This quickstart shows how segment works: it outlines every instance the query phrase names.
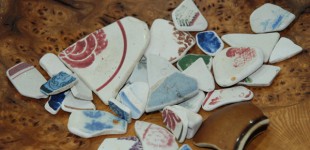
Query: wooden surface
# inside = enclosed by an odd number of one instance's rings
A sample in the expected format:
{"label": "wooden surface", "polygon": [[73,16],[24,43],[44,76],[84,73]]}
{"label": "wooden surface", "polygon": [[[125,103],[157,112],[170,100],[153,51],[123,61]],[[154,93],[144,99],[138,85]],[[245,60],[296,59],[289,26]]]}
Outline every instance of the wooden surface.
{"label": "wooden surface", "polygon": [[[40,57],[49,52],[57,54],[65,48],[84,36],[125,16],[131,15],[145,21],[150,25],[155,18],[162,18],[171,20],[171,12],[182,0],[53,0],[0,0],[0,149],[97,149],[100,143],[107,137],[119,137],[124,135],[102,136],[89,139],[84,139],[69,133],[67,127],[68,113],[61,111],[54,116],[45,111],[44,105],[48,99],[37,100],[21,96],[9,81],[5,74],[6,70],[20,61],[24,61],[33,64],[48,80],[48,75],[38,64]],[[248,145],[247,149],[274,149],[305,150],[310,148],[310,106],[309,55],[310,41],[309,37],[310,17],[308,6],[310,2],[306,0],[291,0],[285,1],[277,0],[272,2],[300,15],[285,31],[280,32],[282,36],[288,37],[298,44],[303,48],[303,52],[293,58],[277,64],[282,70],[270,87],[262,87],[250,88],[255,94],[253,101],[270,119],[270,125],[267,131],[257,137]],[[195,0],[203,14],[209,22],[208,30],[215,30],[220,36],[226,33],[252,33],[249,24],[249,17],[252,11],[267,1],[261,0]],[[162,116],[158,113],[146,114],[139,119],[162,125]],[[111,111],[95,96],[94,102],[99,110]],[[128,128],[127,135],[135,135],[132,122]],[[189,53],[202,53],[197,45],[191,49]],[[200,110],[200,114],[206,119],[211,113]],[[192,145],[192,140],[185,140],[194,149],[200,149]]]}

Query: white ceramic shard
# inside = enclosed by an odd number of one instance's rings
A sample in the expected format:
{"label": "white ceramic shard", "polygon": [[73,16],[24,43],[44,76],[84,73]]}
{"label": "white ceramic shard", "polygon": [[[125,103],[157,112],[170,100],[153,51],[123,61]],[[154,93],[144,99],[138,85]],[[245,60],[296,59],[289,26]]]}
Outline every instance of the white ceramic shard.
{"label": "white ceramic shard", "polygon": [[212,91],[215,89],[215,85],[213,76],[205,64],[202,58],[199,58],[185,70],[182,73],[191,77],[197,80],[199,89],[203,91],[208,92]]}
{"label": "white ceramic shard", "polygon": [[287,38],[283,37],[281,37],[281,38],[277,44],[276,45],[274,49],[271,54],[269,61],[271,63],[276,63],[287,59],[292,57],[296,55],[302,51],[302,47],[299,46],[294,43],[294,42]]}
{"label": "white ceramic shard", "polygon": [[211,56],[202,54],[188,54],[186,55],[178,61],[176,67],[177,65],[177,67],[180,71],[184,71],[186,69],[193,63],[198,59],[201,58],[205,61],[204,62],[209,70],[211,71],[213,58]]}
{"label": "white ceramic shard", "polygon": [[87,84],[89,88],[93,90],[105,104],[108,104],[108,99],[116,96],[118,92],[127,80],[136,65],[142,57],[147,46],[150,38],[148,27],[146,23],[135,18],[131,17],[126,17],[113,23],[88,35],[75,43],[63,51],[59,55],[60,59],[72,70],[79,76],[82,81]]}
{"label": "white ceramic shard", "polygon": [[151,87],[153,86],[159,81],[176,72],[179,72],[169,61],[159,56],[150,54],[150,55],[147,56],[147,63],[148,79],[149,87]]}
{"label": "white ceramic shard", "polygon": [[122,119],[126,120],[129,124],[131,121],[131,110],[120,102],[114,99],[115,98],[110,98],[108,104],[109,102],[109,107],[116,115]]}
{"label": "white ceramic shard", "polygon": [[127,81],[126,83],[129,84],[131,84],[135,82],[143,82],[148,83],[147,65],[147,61],[146,57],[142,57],[138,64],[135,67],[131,75]]}
{"label": "white ceramic shard", "polygon": [[269,65],[263,65],[263,66],[242,81],[237,84],[251,86],[267,86],[271,85],[272,82],[277,75],[281,69],[280,67]]}
{"label": "white ceramic shard", "polygon": [[48,53],[41,57],[41,58],[39,62],[40,66],[47,72],[50,77],[52,77],[62,71],[66,73],[71,75],[72,73],[72,71],[67,68],[55,54],[51,53]]}
{"label": "white ceramic shard", "polygon": [[150,123],[142,121],[136,121],[135,124],[135,132],[136,134],[139,138],[142,143],[143,147],[143,149],[148,150],[157,150],[161,149],[168,150],[174,150],[178,149],[178,145],[173,134],[171,133],[166,129],[162,127],[155,124]]}
{"label": "white ceramic shard", "polygon": [[246,88],[242,86],[235,86],[237,87],[228,88],[224,89],[216,90],[207,94],[205,99],[202,105],[202,108],[207,111],[211,111],[221,106],[233,103],[251,100],[252,99],[254,95],[253,92]]}
{"label": "white ceramic shard", "polygon": [[80,110],[95,110],[96,108],[92,101],[84,100],[76,98],[73,96],[72,92],[69,92],[66,96],[62,103],[61,107],[62,109],[63,110],[67,112],[72,112]]}
{"label": "white ceramic shard", "polygon": [[72,112],[69,118],[68,123],[68,128],[71,133],[84,138],[89,138],[98,136],[102,135],[115,134],[122,134],[126,133],[127,129],[127,123],[126,121],[115,116],[109,113],[104,111],[94,110],[82,110],[80,111],[76,111]]}
{"label": "white ceramic shard", "polygon": [[114,138],[105,138],[104,140],[99,147],[98,150],[143,150],[142,144],[138,138],[134,136],[130,137],[126,137]]}
{"label": "white ceramic shard", "polygon": [[185,32],[177,30],[173,24],[173,23],[167,20],[161,19],[156,19],[153,23],[151,29],[151,38],[150,43],[146,51],[146,57],[150,54],[161,56],[172,63],[176,62],[178,60],[186,54],[189,50],[195,43],[195,40],[190,33]]}
{"label": "white ceramic shard", "polygon": [[276,5],[268,3],[267,3],[253,11],[250,17],[250,24],[253,32],[258,33],[272,32],[277,31],[281,31],[285,29],[295,18],[295,15],[284,9]]}
{"label": "white ceramic shard", "polygon": [[133,119],[138,119],[143,115],[147,101],[149,90],[148,84],[147,84],[143,82],[135,82],[123,88],[120,92],[118,96],[120,100],[121,103],[126,106],[131,110],[131,115]]}
{"label": "white ceramic shard", "polygon": [[47,98],[47,96],[41,92],[40,93],[40,88],[42,84],[43,84],[47,81],[39,71],[33,66],[27,63],[23,62],[20,63],[15,65],[7,70],[6,74],[9,79],[14,86],[21,95],[32,98],[39,99],[43,98]]}
{"label": "white ceramic shard", "polygon": [[199,91],[199,93],[195,96],[190,99],[183,102],[179,104],[178,105],[183,107],[193,112],[198,113],[199,109],[200,110],[203,100],[205,99],[205,95],[203,91]]}
{"label": "white ceramic shard", "polygon": [[184,0],[178,7],[173,10],[172,15],[172,19],[177,29],[183,31],[202,31],[206,29],[208,25],[208,23],[207,21],[201,13],[200,11],[192,0]]}
{"label": "white ceramic shard", "polygon": [[280,37],[280,34],[276,32],[275,33],[255,34],[227,34],[222,36],[223,41],[224,41],[229,45],[233,47],[251,47],[258,48],[263,51],[264,57],[264,62],[268,62],[269,59],[272,51],[278,41]]}
{"label": "white ceramic shard", "polygon": [[78,81],[77,84],[74,85],[71,89],[71,91],[74,96],[74,97],[85,100],[93,100],[92,89],[91,91],[88,87],[83,81],[78,78],[77,77]]}
{"label": "white ceramic shard", "polygon": [[213,64],[214,77],[218,85],[225,87],[233,85],[237,83],[256,71],[256,70],[262,66],[263,62],[263,54],[261,50],[255,48],[245,47],[229,47],[221,51],[214,57]]}
{"label": "white ceramic shard", "polygon": [[200,127],[202,123],[203,119],[200,115],[189,110],[181,106],[175,105],[171,107],[175,108],[177,111],[181,112],[186,113],[188,120],[188,129],[186,134],[186,138],[189,139],[191,139],[196,133]]}
{"label": "white ceramic shard", "polygon": [[49,99],[46,103],[44,107],[48,112],[54,115],[57,114],[58,111],[60,110],[62,103],[66,96],[69,92],[67,91],[68,92],[63,92],[55,95],[51,95]]}
{"label": "white ceramic shard", "polygon": [[200,32],[196,34],[196,39],[198,47],[205,53],[211,56],[214,56],[217,52],[221,51],[224,47],[224,44],[220,37],[218,36],[216,32],[212,31],[203,31],[205,32]]}

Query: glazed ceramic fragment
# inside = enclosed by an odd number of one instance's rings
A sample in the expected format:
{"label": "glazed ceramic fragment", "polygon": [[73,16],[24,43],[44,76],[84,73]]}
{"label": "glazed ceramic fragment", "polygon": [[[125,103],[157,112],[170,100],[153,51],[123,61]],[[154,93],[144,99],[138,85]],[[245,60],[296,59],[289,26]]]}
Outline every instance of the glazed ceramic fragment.
{"label": "glazed ceramic fragment", "polygon": [[55,54],[51,53],[48,53],[41,57],[41,58],[39,62],[40,66],[47,72],[50,77],[52,77],[62,71],[66,73],[71,75],[72,73],[72,71],[67,68]]}
{"label": "glazed ceramic fragment", "polygon": [[233,103],[251,100],[252,99],[254,95],[253,92],[246,88],[242,86],[237,86],[235,87],[234,87],[223,89],[213,91],[208,93],[202,105],[202,108],[207,111],[211,111],[221,106]]}
{"label": "glazed ceramic fragment", "polygon": [[192,149],[188,144],[184,144],[177,150],[192,150]]}
{"label": "glazed ceramic fragment", "polygon": [[161,56],[172,63],[176,62],[178,60],[185,55],[190,48],[195,44],[195,40],[194,37],[192,37],[190,33],[185,32],[177,30],[172,22],[162,19],[156,19],[153,23],[151,29],[151,38],[150,43],[146,51],[146,56],[150,54]]}
{"label": "glazed ceramic fragment", "polygon": [[122,119],[126,120],[129,124],[131,121],[131,113],[130,109],[118,101],[113,98],[110,98],[108,104],[109,102],[109,107],[116,115]]}
{"label": "glazed ceramic fragment", "polygon": [[131,115],[133,119],[138,119],[143,115],[147,101],[149,92],[149,89],[148,84],[147,84],[143,82],[135,82],[123,88],[120,92],[118,97],[119,97],[121,103],[126,106],[131,110]]}
{"label": "glazed ceramic fragment", "polygon": [[276,45],[274,49],[271,54],[269,61],[271,63],[276,63],[287,59],[292,57],[296,55],[302,51],[302,47],[299,46],[294,43],[294,42],[287,38],[283,37],[282,37]]}
{"label": "glazed ceramic fragment", "polygon": [[155,124],[150,123],[142,121],[136,121],[135,124],[134,129],[135,127],[135,132],[138,137],[142,143],[143,147],[143,149],[148,150],[157,150],[161,149],[168,150],[174,150],[178,149],[178,145],[175,140],[174,135],[164,128]]}
{"label": "glazed ceramic fragment", "polygon": [[59,54],[60,59],[72,70],[87,84],[89,88],[93,90],[105,104],[108,104],[108,99],[116,96],[118,92],[127,80],[134,68],[141,58],[148,44],[150,37],[148,28],[146,23],[132,17],[126,17],[113,23],[88,35],[70,46]]}
{"label": "glazed ceramic fragment", "polygon": [[96,136],[112,134],[122,134],[126,133],[127,129],[127,123],[126,121],[115,116],[109,113],[104,111],[94,110],[83,110],[79,111],[76,111],[72,112],[69,118],[68,123],[68,128],[71,133],[84,138],[96,137]]}
{"label": "glazed ceramic fragment", "polygon": [[74,96],[74,97],[85,100],[93,100],[92,89],[91,91],[88,87],[83,81],[78,78],[76,79],[78,80],[77,84],[74,85],[71,89],[71,91]]}
{"label": "glazed ceramic fragment", "polygon": [[177,29],[183,31],[202,31],[206,29],[208,25],[208,23],[207,21],[201,13],[193,1],[194,0],[184,0],[178,7],[173,10],[172,15],[172,19]]}
{"label": "glazed ceramic fragment", "polygon": [[60,110],[62,103],[66,96],[69,92],[63,92],[55,95],[51,95],[48,101],[47,102],[46,104],[45,102],[45,106],[44,106],[46,110],[50,113],[54,115],[57,114],[58,111]]}
{"label": "glazed ceramic fragment", "polygon": [[220,38],[217,34],[216,32],[212,31],[203,31],[205,32],[200,32],[196,34],[196,39],[198,47],[205,53],[211,56],[214,56],[217,52],[221,51],[224,47],[224,44]]}
{"label": "glazed ceramic fragment", "polygon": [[40,90],[41,85],[45,83],[47,81],[46,80],[40,72],[33,66],[27,63],[23,62],[20,63],[15,65],[7,70],[6,74],[9,79],[14,86],[21,95],[32,98],[38,99],[43,98],[47,98],[46,94],[41,93]]}
{"label": "glazed ceramic fragment", "polygon": [[211,56],[202,54],[188,54],[186,55],[177,62],[177,68],[181,71],[185,70],[186,69],[193,63],[198,59],[201,58],[205,61],[204,62],[209,70],[211,70],[212,66],[212,60],[213,58]]}
{"label": "glazed ceramic fragment", "polygon": [[150,89],[152,87],[159,81],[176,72],[179,72],[170,62],[162,57],[155,55],[150,54],[150,55],[147,56],[147,62],[148,80],[149,85]]}
{"label": "glazed ceramic fragment", "polygon": [[114,138],[105,138],[104,140],[99,147],[98,150],[143,150],[142,144],[138,138],[134,136],[130,137],[126,137]]}
{"label": "glazed ceramic fragment", "polygon": [[146,57],[142,57],[138,64],[135,67],[131,75],[127,81],[126,83],[129,84],[131,84],[135,82],[143,82],[148,83],[147,65],[147,61]]}
{"label": "glazed ceramic fragment", "polygon": [[254,72],[263,65],[263,54],[261,50],[255,48],[245,47],[230,47],[221,51],[214,57],[213,64],[214,77],[218,85],[225,87],[233,85],[237,83],[245,78]]}
{"label": "glazed ceramic fragment", "polygon": [[263,52],[264,56],[264,62],[268,62],[269,59],[272,51],[278,41],[280,37],[280,34],[276,32],[275,33],[255,34],[227,34],[222,36],[223,41],[224,41],[229,45],[233,47],[251,47],[258,48]]}
{"label": "glazed ceramic fragment", "polygon": [[263,65],[263,66],[242,81],[237,84],[251,86],[270,86],[272,82],[279,72],[281,70],[280,67],[269,65]]}
{"label": "glazed ceramic fragment", "polygon": [[209,116],[203,123],[197,133],[193,138],[194,144],[200,147],[205,147],[215,149],[230,149],[240,150],[244,149],[245,145],[255,137],[263,131],[266,130],[269,123],[269,119],[263,114],[261,110],[251,103],[249,102],[243,102],[224,107],[224,108],[216,111]]}
{"label": "glazed ceramic fragment", "polygon": [[204,99],[205,99],[205,95],[203,91],[199,91],[197,95],[179,104],[178,105],[183,107],[193,112],[198,113],[198,112],[200,109]]}
{"label": "glazed ceramic fragment", "polygon": [[213,76],[210,71],[209,71],[202,58],[199,58],[185,70],[182,73],[191,77],[197,80],[199,89],[203,91],[208,92],[212,91],[215,89],[215,85]]}
{"label": "glazed ceramic fragment", "polygon": [[155,85],[158,85],[151,88],[146,107],[146,112],[151,112],[163,109],[165,106],[177,104],[182,102],[194,96],[198,93],[198,84],[196,80],[181,73],[177,72],[160,81]]}
{"label": "glazed ceramic fragment", "polygon": [[85,100],[79,99],[73,96],[72,92],[69,92],[66,96],[61,106],[62,110],[63,110],[67,112],[72,112],[80,110],[95,110],[96,108],[92,101]]}
{"label": "glazed ceramic fragment", "polygon": [[250,24],[253,32],[258,33],[272,32],[277,31],[281,31],[285,29],[295,18],[295,15],[280,7],[276,5],[268,3],[267,3],[253,11],[250,17]]}

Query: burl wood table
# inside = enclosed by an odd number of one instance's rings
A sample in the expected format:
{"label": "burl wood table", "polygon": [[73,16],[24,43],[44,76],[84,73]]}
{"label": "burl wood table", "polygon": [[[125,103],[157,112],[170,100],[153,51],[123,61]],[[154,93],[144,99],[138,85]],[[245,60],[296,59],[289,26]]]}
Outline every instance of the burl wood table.
{"label": "burl wood table", "polygon": [[[38,64],[40,57],[47,53],[58,53],[82,37],[123,17],[130,15],[145,21],[151,26],[153,19],[160,18],[171,20],[171,12],[182,0],[0,0],[0,149],[97,149],[100,143],[107,137],[116,137],[134,135],[134,122],[130,124],[126,135],[115,135],[101,136],[89,139],[84,139],[69,133],[67,127],[69,113],[61,111],[55,116],[48,113],[44,108],[47,99],[37,100],[21,96],[9,81],[5,73],[8,68],[22,61],[32,64],[48,79],[48,75]],[[309,29],[310,25],[309,0],[281,0],[277,1],[259,0],[195,0],[202,13],[207,19],[209,23],[208,30],[215,30],[220,36],[227,33],[252,33],[249,22],[249,17],[252,11],[266,2],[272,2],[300,16],[287,28],[280,32],[281,36],[288,37],[303,48],[303,52],[292,58],[276,64],[282,69],[271,86],[250,88],[255,94],[253,101],[270,119],[270,124],[267,131],[257,137],[248,145],[246,149],[302,150],[310,149],[310,79],[309,64],[310,34]],[[141,120],[163,125],[161,115],[157,113],[145,114],[139,119]],[[99,110],[111,111],[95,95],[94,102]],[[202,53],[196,44],[188,53]],[[212,112],[206,112],[200,109],[200,113],[205,120]],[[194,149],[200,149],[193,145],[192,139],[184,142],[188,144]]]}

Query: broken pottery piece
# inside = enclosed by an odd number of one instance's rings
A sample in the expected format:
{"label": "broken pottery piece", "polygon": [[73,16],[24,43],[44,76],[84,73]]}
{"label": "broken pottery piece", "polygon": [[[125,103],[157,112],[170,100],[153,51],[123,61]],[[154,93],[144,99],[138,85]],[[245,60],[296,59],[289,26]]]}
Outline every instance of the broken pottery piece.
{"label": "broken pottery piece", "polygon": [[149,89],[148,84],[147,84],[143,82],[135,82],[123,88],[120,92],[118,97],[119,97],[121,103],[126,106],[131,110],[131,115],[133,119],[138,119],[143,115],[147,101],[149,92]]}
{"label": "broken pottery piece", "polygon": [[277,44],[276,45],[274,49],[271,54],[269,61],[271,63],[276,63],[287,59],[292,57],[296,55],[302,51],[302,47],[299,46],[294,43],[294,42],[287,38],[283,37],[281,37],[281,38]]}
{"label": "broken pottery piece", "polygon": [[263,52],[264,56],[264,62],[268,62],[268,61],[273,50],[280,37],[280,34],[276,32],[275,33],[255,34],[227,34],[222,36],[223,41],[224,41],[229,45],[233,47],[251,47],[258,48]]}
{"label": "broken pottery piece", "polygon": [[122,119],[126,120],[129,124],[131,121],[131,113],[130,109],[118,101],[113,98],[110,98],[108,104],[109,104],[109,108],[119,117]]}
{"label": "broken pottery piece", "polygon": [[200,127],[202,123],[203,119],[202,116],[187,109],[181,106],[175,105],[171,107],[175,108],[178,112],[185,112],[187,116],[188,120],[188,129],[186,134],[186,138],[189,139],[191,139],[196,133]]}
{"label": "broken pottery piece", "polygon": [[179,104],[178,105],[183,107],[193,112],[198,113],[199,109],[200,110],[202,103],[205,98],[205,95],[203,91],[199,91],[197,95]]}
{"label": "broken pottery piece", "polygon": [[193,138],[194,144],[200,147],[205,147],[215,149],[219,149],[240,150],[244,149],[245,145],[255,137],[263,131],[266,130],[269,123],[269,119],[262,113],[262,111],[250,102],[243,102],[230,105],[216,111],[209,116],[203,123],[197,133]]}
{"label": "broken pottery piece", "polygon": [[98,150],[143,150],[142,144],[138,138],[134,136],[130,136],[132,137],[128,137],[112,138],[105,138],[104,140],[99,147]]}
{"label": "broken pottery piece", "polygon": [[131,75],[127,81],[126,83],[129,84],[131,84],[135,82],[143,82],[148,83],[147,65],[147,61],[146,57],[142,57],[138,64],[135,67]]}
{"label": "broken pottery piece", "polygon": [[285,29],[295,18],[295,15],[284,9],[276,5],[268,3],[267,3],[254,10],[252,13],[250,17],[250,24],[253,32],[258,33],[272,32],[277,31],[281,31]]}
{"label": "broken pottery piece", "polygon": [[173,134],[171,133],[166,129],[162,127],[155,124],[150,123],[142,121],[136,121],[134,126],[136,134],[139,138],[142,143],[143,147],[143,149],[148,150],[157,150],[161,149],[168,150],[174,150],[178,149],[178,145]]}
{"label": "broken pottery piece", "polygon": [[96,108],[92,101],[79,99],[73,96],[72,92],[69,92],[66,96],[63,102],[62,103],[61,107],[62,109],[63,110],[67,112],[72,112],[80,110],[95,110]]}
{"label": "broken pottery piece", "polygon": [[164,124],[168,130],[170,130],[174,135],[177,140],[181,143],[183,143],[185,139],[187,133],[188,127],[188,119],[186,113],[181,111],[181,112],[175,109],[170,106],[168,106],[163,109],[162,116]]}
{"label": "broken pottery piece", "polygon": [[40,72],[33,66],[27,63],[23,62],[20,63],[15,65],[7,70],[6,74],[9,79],[14,86],[21,95],[32,98],[38,99],[43,98],[47,98],[46,94],[41,93],[40,90],[41,85],[45,83],[47,81],[46,80]]}
{"label": "broken pottery piece", "polygon": [[127,129],[127,123],[126,121],[115,116],[109,113],[104,111],[94,110],[83,110],[79,111],[76,111],[72,112],[69,118],[68,123],[68,128],[71,133],[81,137],[84,138],[89,138],[98,136],[102,135],[115,134],[122,134],[126,133]]}
{"label": "broken pottery piece", "polygon": [[151,88],[146,107],[146,112],[151,112],[163,109],[165,106],[177,104],[191,98],[197,94],[199,90],[198,89],[198,84],[196,80],[181,73],[177,72],[167,77],[167,78],[160,81],[155,86]]}
{"label": "broken pottery piece", "polygon": [[204,62],[209,70],[211,71],[212,65],[212,60],[213,58],[211,56],[202,54],[188,54],[186,55],[177,62],[177,68],[181,71],[185,70],[193,63],[198,59],[201,58],[205,61]]}
{"label": "broken pottery piece", "polygon": [[93,90],[105,104],[108,104],[108,99],[116,96],[118,92],[127,80],[136,65],[142,57],[147,46],[150,38],[148,27],[146,23],[135,18],[131,17],[126,17],[113,23],[88,35],[67,48],[59,54],[60,59],[83,80],[91,90]]}
{"label": "broken pottery piece", "polygon": [[192,149],[188,144],[184,144],[177,150],[192,150]]}
{"label": "broken pottery piece", "polygon": [[173,63],[175,62],[184,56],[195,43],[195,40],[190,33],[185,32],[177,30],[172,22],[167,20],[161,19],[156,19],[153,23],[151,29],[151,38],[150,43],[146,51],[146,57],[150,54],[161,56],[170,62]]}
{"label": "broken pottery piece", "polygon": [[85,100],[93,100],[92,90],[90,90],[86,84],[81,80],[78,78],[77,77],[78,82],[71,88],[71,91],[74,96],[74,97]]}
{"label": "broken pottery piece", "polygon": [[187,69],[182,72],[183,73],[197,80],[199,89],[203,91],[208,92],[212,91],[215,89],[215,85],[213,76],[211,72],[209,71],[202,58],[199,58],[193,63]]}
{"label": "broken pottery piece", "polygon": [[220,51],[224,48],[224,44],[220,38],[217,34],[216,32],[212,31],[203,31],[205,32],[200,32],[196,34],[196,39],[198,47],[205,53],[211,56],[215,56],[216,53]]}
{"label": "broken pottery piece", "polygon": [[234,87],[223,89],[213,91],[208,93],[202,105],[202,108],[207,111],[211,111],[221,106],[233,103],[251,100],[252,99],[254,95],[253,92],[246,88],[242,86],[237,86],[235,87]]}
{"label": "broken pottery piece", "polygon": [[262,51],[256,48],[244,47],[229,47],[221,51],[214,57],[213,64],[214,77],[218,85],[223,87],[227,87],[235,84],[242,80],[254,72],[263,65],[263,55]]}
{"label": "broken pottery piece", "polygon": [[263,65],[263,66],[242,81],[237,84],[251,86],[270,86],[272,82],[277,75],[280,71],[281,70],[280,67],[269,65]]}
{"label": "broken pottery piece", "polygon": [[66,92],[62,92],[58,94],[54,95],[51,95],[49,99],[46,103],[44,107],[45,107],[46,110],[50,113],[54,115],[57,114],[58,111],[60,110],[62,103],[66,96],[69,92],[68,91]]}
{"label": "broken pottery piece", "polygon": [[41,57],[41,58],[39,62],[40,66],[47,72],[50,77],[52,77],[62,71],[66,73],[71,75],[72,73],[72,71],[67,68],[55,54],[51,53],[48,53]]}
{"label": "broken pottery piece", "polygon": [[40,87],[41,92],[47,95],[54,95],[60,93],[69,89],[77,83],[77,79],[73,76],[70,75],[62,71],[55,75],[49,80]]}
{"label": "broken pottery piece", "polygon": [[177,29],[183,31],[202,31],[206,29],[208,25],[208,23],[207,21],[201,13],[193,1],[194,0],[184,0],[178,7],[173,10],[172,15],[172,19]]}
{"label": "broken pottery piece", "polygon": [[170,62],[162,57],[155,55],[153,55],[151,54],[147,56],[147,70],[149,87],[151,88],[153,86],[159,81],[176,72],[179,72]]}

